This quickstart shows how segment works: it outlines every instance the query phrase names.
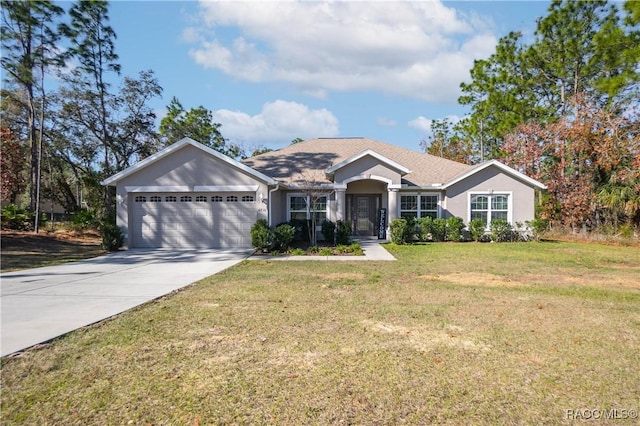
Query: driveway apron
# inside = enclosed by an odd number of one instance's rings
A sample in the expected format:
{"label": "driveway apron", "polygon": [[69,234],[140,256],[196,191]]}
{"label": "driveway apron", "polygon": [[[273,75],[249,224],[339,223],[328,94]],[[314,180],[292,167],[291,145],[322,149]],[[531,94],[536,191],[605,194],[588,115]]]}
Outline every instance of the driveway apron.
{"label": "driveway apron", "polygon": [[102,320],[164,295],[228,268],[248,257],[253,250],[178,250],[156,249],[146,250],[132,249],[82,261],[61,265],[0,274],[1,343],[0,356],[4,356],[52,339],[68,332]]}

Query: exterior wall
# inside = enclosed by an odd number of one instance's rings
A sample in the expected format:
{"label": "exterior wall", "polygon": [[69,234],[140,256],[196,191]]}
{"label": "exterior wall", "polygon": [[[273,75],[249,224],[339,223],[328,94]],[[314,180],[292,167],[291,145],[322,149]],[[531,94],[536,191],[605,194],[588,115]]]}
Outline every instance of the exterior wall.
{"label": "exterior wall", "polygon": [[271,197],[270,206],[271,210],[270,215],[270,225],[275,226],[286,221],[287,220],[286,199],[286,192],[280,189],[279,190],[272,192],[270,196]]}
{"label": "exterior wall", "polygon": [[378,181],[374,180],[358,180],[360,181],[355,181],[348,184],[346,192],[348,194],[387,194],[387,185],[383,182]]}
{"label": "exterior wall", "polygon": [[254,185],[260,183],[253,177],[244,173],[231,165],[206,154],[202,150],[187,144],[185,147],[159,160],[155,163],[133,174],[122,179],[118,184],[123,186],[127,185],[148,185],[167,186],[184,185],[192,187],[196,185]]}
{"label": "exterior wall", "polygon": [[497,167],[489,167],[448,188],[442,208],[443,217],[457,216],[463,218],[465,223],[469,223],[470,208],[469,193],[507,193],[511,195],[512,223],[530,220],[534,219],[535,201],[535,190],[530,186],[503,173]]}
{"label": "exterior wall", "polygon": [[[128,207],[132,204],[133,194],[127,193],[126,186],[185,186],[188,192],[192,192],[195,186],[244,185],[258,185],[256,196],[259,201],[261,194],[265,201],[268,196],[268,186],[242,171],[223,161],[203,153],[200,149],[187,144],[185,147],[126,177],[117,183],[116,192],[116,223],[123,231],[125,238],[125,246],[129,245],[128,225],[132,222],[132,213]],[[258,207],[258,217],[267,219],[267,207],[264,203]]]}
{"label": "exterior wall", "polygon": [[373,175],[382,177],[391,180],[392,184],[401,184],[401,178],[400,173],[390,169],[382,164],[381,165],[379,160],[370,156],[365,156],[352,163],[345,166],[336,171],[334,177],[334,182],[339,183],[355,176],[364,175]]}

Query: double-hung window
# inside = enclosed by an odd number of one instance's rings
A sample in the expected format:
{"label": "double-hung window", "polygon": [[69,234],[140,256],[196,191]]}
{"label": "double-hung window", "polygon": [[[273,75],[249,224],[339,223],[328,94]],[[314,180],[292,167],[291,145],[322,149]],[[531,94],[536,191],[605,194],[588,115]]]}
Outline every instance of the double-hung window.
{"label": "double-hung window", "polygon": [[288,214],[289,220],[304,220],[311,219],[315,214],[315,220],[318,225],[322,223],[327,217],[327,196],[322,196],[318,197],[314,196],[300,195],[289,195]]}
{"label": "double-hung window", "polygon": [[415,218],[419,218],[428,216],[434,218],[438,218],[438,206],[439,196],[435,194],[422,194],[418,195],[400,195],[400,217],[407,218],[411,217]]}
{"label": "double-hung window", "polygon": [[488,226],[493,221],[497,219],[510,220],[509,195],[507,194],[472,194],[470,200],[470,220],[479,219],[483,221]]}
{"label": "double-hung window", "polygon": [[289,220],[307,220],[307,205],[305,196],[291,196],[289,200]]}
{"label": "double-hung window", "polygon": [[428,216],[434,219],[438,217],[438,207],[439,195],[420,195],[420,217],[424,217]]}
{"label": "double-hung window", "polygon": [[315,216],[316,224],[321,224],[327,217],[326,210],[327,212],[327,199],[326,195],[321,197],[314,197],[310,201],[310,219],[311,215]]}
{"label": "double-hung window", "polygon": [[419,217],[418,214],[418,195],[402,195],[400,202],[400,216],[403,218],[408,218],[412,217],[415,218]]}

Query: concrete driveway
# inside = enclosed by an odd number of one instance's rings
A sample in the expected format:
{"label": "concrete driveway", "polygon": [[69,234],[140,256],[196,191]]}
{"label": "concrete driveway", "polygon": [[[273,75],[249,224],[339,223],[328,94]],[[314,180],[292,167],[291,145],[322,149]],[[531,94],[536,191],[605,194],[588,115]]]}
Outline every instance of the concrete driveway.
{"label": "concrete driveway", "polygon": [[223,270],[247,258],[253,250],[174,250],[160,249],[144,250],[135,249],[114,253],[87,260],[56,266],[0,274],[1,343],[0,356],[5,356],[117,314],[186,286],[194,282]]}

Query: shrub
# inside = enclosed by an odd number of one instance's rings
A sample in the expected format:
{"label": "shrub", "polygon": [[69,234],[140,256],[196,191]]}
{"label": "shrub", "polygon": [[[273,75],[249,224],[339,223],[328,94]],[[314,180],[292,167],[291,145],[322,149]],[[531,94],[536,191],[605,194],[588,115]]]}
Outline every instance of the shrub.
{"label": "shrub", "polygon": [[295,233],[295,242],[309,242],[309,224],[307,220],[292,219],[287,223],[295,228],[296,232]]}
{"label": "shrub", "polygon": [[431,229],[431,235],[432,241],[436,242],[440,242],[445,241],[447,224],[447,220],[443,218],[437,218],[432,220]]}
{"label": "shrub", "polygon": [[251,234],[252,246],[256,249],[262,251],[266,251],[270,246],[271,232],[268,225],[267,221],[263,219],[259,219],[252,225],[251,230]]}
{"label": "shrub", "polygon": [[346,245],[337,245],[335,248],[335,252],[339,254],[347,254],[351,253],[351,251],[350,246]]}
{"label": "shrub", "polygon": [[355,242],[351,244],[350,243],[349,248],[350,252],[354,255],[360,256],[364,254],[364,252],[360,243]]}
{"label": "shrub", "polygon": [[416,220],[413,218],[398,218],[391,221],[390,227],[391,237],[391,241],[397,244],[409,244],[413,243],[414,238],[416,235]]}
{"label": "shrub", "polygon": [[288,253],[289,255],[294,256],[303,256],[307,253],[301,248],[294,248],[296,249],[289,250]]}
{"label": "shrub", "polygon": [[509,241],[511,236],[512,230],[512,226],[506,220],[502,219],[496,219],[491,222],[490,226],[490,230],[492,241],[498,242],[502,242]]}
{"label": "shrub", "polygon": [[634,228],[632,224],[630,223],[625,223],[619,227],[619,234],[622,238],[627,239],[631,239],[634,235]]}
{"label": "shrub", "polygon": [[539,242],[543,234],[547,231],[549,222],[545,219],[536,218],[530,221],[526,221],[525,223],[531,230],[533,234],[533,239]]}
{"label": "shrub", "polygon": [[322,256],[331,256],[333,255],[333,251],[331,248],[327,247],[322,247],[324,248],[320,248],[318,254]]}
{"label": "shrub", "polygon": [[336,228],[336,224],[333,222],[328,220],[324,220],[321,225],[321,231],[324,238],[324,239],[332,244],[334,243],[335,234]]}
{"label": "shrub", "polygon": [[343,245],[349,244],[350,237],[352,232],[350,224],[348,222],[340,221],[336,222],[335,236],[336,244],[345,244]]}
{"label": "shrub", "polygon": [[32,226],[32,215],[24,209],[14,204],[8,204],[1,210],[1,220],[2,228],[7,229],[25,231],[30,230]]}
{"label": "shrub", "polygon": [[433,218],[429,216],[421,218],[417,220],[417,225],[418,230],[417,231],[419,240],[424,241],[431,237],[432,229],[432,224]]}
{"label": "shrub", "polygon": [[282,224],[277,226],[274,230],[272,234],[272,238],[274,247],[279,250],[286,250],[295,237],[296,229],[292,226],[288,224]]}
{"label": "shrub", "polygon": [[483,219],[474,219],[469,222],[469,226],[468,226],[471,236],[474,241],[480,241],[484,235],[486,231],[486,225]]}
{"label": "shrub", "polygon": [[462,231],[464,228],[464,222],[462,218],[458,217],[451,217],[447,219],[446,228],[446,240],[451,241],[460,242],[462,238]]}
{"label": "shrub", "polygon": [[99,224],[98,216],[96,211],[92,209],[83,209],[76,212],[73,216],[71,222],[74,229],[80,230],[84,230],[93,228],[97,228]]}
{"label": "shrub", "polygon": [[527,227],[521,222],[515,222],[515,224],[512,228],[512,232],[511,233],[510,238],[512,242],[521,241],[525,242],[530,240],[530,233]]}
{"label": "shrub", "polygon": [[407,225],[407,220],[403,218],[398,218],[391,221],[390,226],[391,241],[395,244],[401,245],[405,243],[405,236]]}
{"label": "shrub", "polygon": [[121,229],[117,225],[110,223],[104,223],[100,228],[102,240],[102,244],[101,245],[103,249],[111,252],[119,250],[123,246],[124,238]]}

